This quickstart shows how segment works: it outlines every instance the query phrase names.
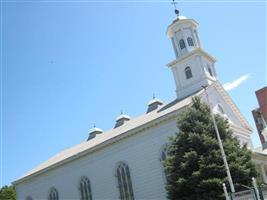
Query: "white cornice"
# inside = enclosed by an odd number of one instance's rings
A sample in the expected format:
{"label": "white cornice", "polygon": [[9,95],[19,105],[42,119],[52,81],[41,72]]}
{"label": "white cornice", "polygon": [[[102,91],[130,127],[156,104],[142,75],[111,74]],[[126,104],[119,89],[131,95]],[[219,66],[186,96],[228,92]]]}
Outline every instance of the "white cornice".
{"label": "white cornice", "polygon": [[262,153],[258,152],[252,151],[252,160],[257,163],[259,164],[262,163],[267,163],[267,154]]}
{"label": "white cornice", "polygon": [[[245,118],[239,110],[237,106],[235,105],[233,101],[229,95],[224,89],[219,82],[220,81],[215,81],[217,82],[213,82],[212,85],[209,86],[209,88],[213,88],[219,92],[219,93],[225,101],[230,107],[243,126],[243,127],[238,126],[234,124],[230,124],[231,128],[235,129],[235,130],[243,132],[247,134],[248,135],[252,134],[253,129],[251,128],[249,124]],[[206,95],[203,93],[199,95],[201,96]]]}
{"label": "white cornice", "polygon": [[252,132],[253,130],[251,126],[250,126],[248,122],[238,108],[233,101],[229,95],[224,89],[218,81],[217,80],[214,84],[215,88],[217,88],[217,89],[228,104],[234,112],[240,121],[241,123],[247,131]]}
{"label": "white cornice", "polygon": [[210,55],[201,48],[197,48],[180,57],[179,58],[174,60],[167,64],[167,67],[171,68],[172,67],[176,64],[179,63],[184,62],[190,58],[196,55],[200,55],[199,54],[205,57],[212,62],[216,62],[216,59]]}
{"label": "white cornice", "polygon": [[199,24],[193,19],[175,19],[167,28],[167,33],[168,37],[173,37],[174,32],[184,27],[185,26],[191,26],[189,25],[193,26],[196,29],[197,28]]}
{"label": "white cornice", "polygon": [[241,132],[243,135],[243,133],[247,135],[246,136],[250,137],[250,136],[252,133],[252,131],[243,127],[237,126],[236,124],[230,123],[229,123],[231,128],[237,132]]}

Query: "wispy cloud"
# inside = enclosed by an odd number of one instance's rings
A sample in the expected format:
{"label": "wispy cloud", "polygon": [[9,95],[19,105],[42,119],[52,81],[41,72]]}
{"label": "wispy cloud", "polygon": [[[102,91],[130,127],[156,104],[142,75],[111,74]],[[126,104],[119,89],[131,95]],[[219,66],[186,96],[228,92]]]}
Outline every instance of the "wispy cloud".
{"label": "wispy cloud", "polygon": [[239,86],[245,81],[249,78],[249,74],[244,74],[246,75],[243,75],[237,79],[229,82],[225,83],[223,86],[226,91],[229,91],[234,89]]}

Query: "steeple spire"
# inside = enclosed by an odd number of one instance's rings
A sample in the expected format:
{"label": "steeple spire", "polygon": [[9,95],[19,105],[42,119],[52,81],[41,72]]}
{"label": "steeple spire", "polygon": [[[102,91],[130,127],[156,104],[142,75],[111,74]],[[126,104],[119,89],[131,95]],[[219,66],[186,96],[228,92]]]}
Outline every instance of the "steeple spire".
{"label": "steeple spire", "polygon": [[174,11],[177,16],[178,19],[179,16],[179,11],[176,6],[177,4],[178,3],[174,1],[176,0],[172,0],[172,3],[174,7]]}

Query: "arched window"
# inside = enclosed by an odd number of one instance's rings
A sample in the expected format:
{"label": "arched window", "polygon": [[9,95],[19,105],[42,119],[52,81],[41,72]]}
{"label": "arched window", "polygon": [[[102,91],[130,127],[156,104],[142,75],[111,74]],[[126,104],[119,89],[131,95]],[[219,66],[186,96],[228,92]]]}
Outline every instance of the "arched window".
{"label": "arched window", "polygon": [[190,46],[194,46],[194,43],[192,38],[190,37],[188,37],[187,40],[188,45]]}
{"label": "arched window", "polygon": [[116,175],[118,183],[118,186],[120,194],[120,199],[123,200],[134,200],[133,190],[132,185],[130,173],[128,165],[124,164],[126,163],[120,162],[116,170]]}
{"label": "arched window", "polygon": [[28,196],[27,195],[26,200],[32,200],[34,199],[30,196]]}
{"label": "arched window", "polygon": [[167,154],[166,149],[163,149],[161,153],[161,161],[164,162],[166,160],[167,156]]}
{"label": "arched window", "polygon": [[192,72],[190,67],[186,67],[185,70],[185,74],[187,79],[191,78],[192,76]]}
{"label": "arched window", "polygon": [[183,39],[180,39],[179,43],[180,49],[184,49],[185,47],[185,43]]}
{"label": "arched window", "polygon": [[80,189],[81,200],[92,200],[92,195],[90,183],[89,179],[87,177],[83,176],[80,181],[79,189]]}
{"label": "arched window", "polygon": [[53,187],[53,188],[50,189],[49,193],[48,200],[59,200],[59,197],[57,189]]}
{"label": "arched window", "polygon": [[166,180],[167,180],[167,172],[164,165],[164,161],[167,159],[168,155],[168,148],[167,150],[168,147],[166,143],[161,149],[160,156],[160,160],[162,164],[163,169]]}

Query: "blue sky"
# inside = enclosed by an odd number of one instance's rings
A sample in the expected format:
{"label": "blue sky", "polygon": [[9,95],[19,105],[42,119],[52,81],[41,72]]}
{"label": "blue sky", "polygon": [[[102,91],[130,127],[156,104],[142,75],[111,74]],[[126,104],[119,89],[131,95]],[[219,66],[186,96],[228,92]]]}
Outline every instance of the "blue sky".
{"label": "blue sky", "polygon": [[[173,8],[169,1],[54,1],[3,1],[2,6],[2,130],[2,172],[1,185],[8,184],[56,153],[87,139],[88,133],[94,123],[105,131],[112,128],[121,110],[133,117],[137,116],[145,112],[147,103],[152,97],[153,93],[159,98],[166,102],[173,100],[175,96],[175,85],[171,72],[165,65],[175,58],[171,43],[166,35],[166,28],[174,18]],[[258,106],[254,91],[266,85],[266,3],[262,1],[248,2],[241,1],[229,2],[187,1],[179,4],[180,14],[193,18],[200,23],[199,33],[202,46],[205,50],[217,59],[216,68],[219,81],[223,84],[241,78],[243,82],[229,92],[231,96],[256,131],[250,110]],[[259,140],[255,130],[252,136],[254,146],[259,146]]]}

